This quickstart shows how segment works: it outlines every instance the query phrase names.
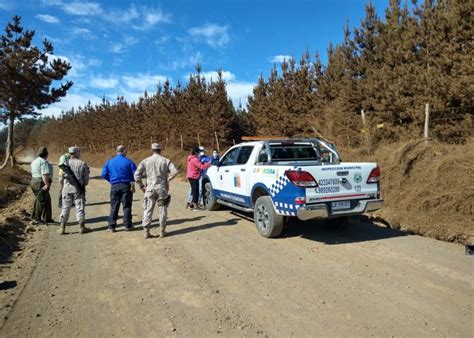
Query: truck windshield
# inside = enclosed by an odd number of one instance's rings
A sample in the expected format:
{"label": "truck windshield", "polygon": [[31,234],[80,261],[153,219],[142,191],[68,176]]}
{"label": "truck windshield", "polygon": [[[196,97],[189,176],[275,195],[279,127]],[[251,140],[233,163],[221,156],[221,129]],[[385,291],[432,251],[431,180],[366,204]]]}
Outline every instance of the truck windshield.
{"label": "truck windshield", "polygon": [[[293,144],[289,145],[283,144],[279,144],[277,145],[270,145],[270,149],[271,153],[272,161],[276,162],[299,161],[317,161],[321,160],[312,144]],[[259,162],[263,163],[267,162],[267,156],[264,148],[259,155]]]}

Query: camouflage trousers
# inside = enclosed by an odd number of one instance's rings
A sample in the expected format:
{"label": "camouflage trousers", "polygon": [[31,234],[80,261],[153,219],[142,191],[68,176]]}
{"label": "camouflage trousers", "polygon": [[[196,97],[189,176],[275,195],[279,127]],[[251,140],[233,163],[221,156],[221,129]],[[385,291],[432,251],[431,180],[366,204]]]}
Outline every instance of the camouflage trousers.
{"label": "camouflage trousers", "polygon": [[171,196],[169,195],[165,198],[160,198],[157,192],[153,191],[149,192],[145,192],[143,204],[144,212],[142,224],[143,228],[150,228],[152,225],[152,218],[155,206],[157,204],[159,211],[159,223],[163,231],[166,227],[167,221],[167,209],[170,202]]}
{"label": "camouflage trousers", "polygon": [[84,223],[85,219],[85,197],[83,194],[73,193],[63,193],[62,200],[62,209],[60,219],[60,224],[67,224],[69,219],[70,211],[73,206],[75,207],[76,215],[76,219],[79,224]]}

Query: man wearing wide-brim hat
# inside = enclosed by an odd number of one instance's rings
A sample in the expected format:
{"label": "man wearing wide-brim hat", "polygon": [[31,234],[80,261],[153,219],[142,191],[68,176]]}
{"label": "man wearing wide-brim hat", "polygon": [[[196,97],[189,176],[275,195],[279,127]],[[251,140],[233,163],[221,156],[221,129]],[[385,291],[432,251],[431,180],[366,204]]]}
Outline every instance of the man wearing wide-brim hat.
{"label": "man wearing wide-brim hat", "polygon": [[[169,183],[177,174],[177,170],[171,161],[161,155],[161,145],[157,143],[151,144],[152,155],[141,162],[134,174],[134,178],[144,193],[144,212],[142,224],[145,231],[144,238],[151,238],[150,231],[153,211],[156,204],[159,206],[160,237],[164,237],[166,234],[165,230],[167,221],[167,208],[170,202],[169,187]],[[142,179],[146,177],[146,185],[143,184]]]}

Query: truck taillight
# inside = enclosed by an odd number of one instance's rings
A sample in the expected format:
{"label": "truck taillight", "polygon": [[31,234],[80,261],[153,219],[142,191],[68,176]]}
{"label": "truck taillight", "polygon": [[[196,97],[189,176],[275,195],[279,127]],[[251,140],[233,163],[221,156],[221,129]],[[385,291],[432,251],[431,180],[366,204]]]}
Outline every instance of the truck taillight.
{"label": "truck taillight", "polygon": [[285,173],[291,183],[298,187],[307,188],[313,188],[318,187],[318,185],[316,181],[312,175],[308,172],[299,170],[286,170]]}
{"label": "truck taillight", "polygon": [[376,183],[380,181],[380,168],[377,166],[371,171],[367,180],[367,183]]}
{"label": "truck taillight", "polygon": [[302,205],[306,203],[306,198],[301,196],[297,197],[295,199],[295,204],[298,205]]}

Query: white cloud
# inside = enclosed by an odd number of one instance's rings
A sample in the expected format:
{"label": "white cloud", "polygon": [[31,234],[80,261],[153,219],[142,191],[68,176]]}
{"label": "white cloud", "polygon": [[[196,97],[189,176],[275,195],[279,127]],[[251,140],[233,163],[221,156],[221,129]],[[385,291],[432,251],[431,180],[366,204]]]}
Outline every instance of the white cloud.
{"label": "white cloud", "polygon": [[89,101],[93,104],[99,103],[103,100],[96,95],[88,92],[79,92],[73,93],[69,93],[63,98],[58,102],[51,105],[44,109],[39,111],[41,113],[46,116],[59,116],[63,110],[65,112],[73,108],[77,108],[80,106],[84,107]]}
{"label": "white cloud", "polygon": [[97,15],[101,14],[103,10],[100,4],[95,2],[81,1],[73,1],[68,3],[61,3],[61,8],[66,12],[71,15],[84,16],[88,16]]}
{"label": "white cloud", "polygon": [[54,16],[46,14],[39,14],[35,16],[35,17],[44,22],[51,23],[58,23],[60,22],[59,19]]}
{"label": "white cloud", "polygon": [[252,95],[255,84],[252,82],[240,81],[227,82],[227,91],[228,95],[232,100],[235,107],[237,107],[240,102],[244,108],[246,107],[249,95]]}
{"label": "white cloud", "polygon": [[80,77],[83,75],[83,71],[91,67],[95,67],[100,65],[101,61],[95,58],[91,57],[87,58],[79,54],[75,54],[70,56],[70,57],[62,55],[53,55],[49,54],[49,63],[56,59],[59,59],[66,62],[70,63],[72,67],[67,76],[68,77]]}
{"label": "white cloud", "polygon": [[130,89],[140,90],[143,92],[145,89],[150,90],[155,90],[157,85],[166,81],[167,77],[160,75],[153,75],[147,74],[139,73],[132,76],[122,76],[121,79],[124,84]]}
{"label": "white cloud", "polygon": [[114,77],[106,78],[101,77],[103,76],[92,77],[90,84],[93,87],[103,89],[107,89],[116,88],[119,83],[118,79]]}
{"label": "white cloud", "polygon": [[5,10],[7,11],[13,9],[13,7],[12,3],[6,0],[0,0],[0,10]]}
{"label": "white cloud", "polygon": [[161,45],[166,43],[166,42],[170,40],[170,37],[168,35],[164,35],[159,38],[155,40],[155,42],[157,45]]}
{"label": "white cloud", "polygon": [[190,66],[194,66],[198,63],[202,61],[203,57],[202,53],[198,51],[196,53],[183,58],[179,58],[174,60],[169,67],[164,67],[169,69],[174,70],[182,69]]}
{"label": "white cloud", "polygon": [[222,26],[215,24],[206,24],[206,25],[198,27],[189,28],[188,33],[189,35],[196,40],[203,40],[210,46],[214,48],[220,47],[224,47],[230,42],[230,38],[228,32],[228,26]]}
{"label": "white cloud", "polygon": [[151,10],[145,11],[145,9],[142,13],[143,17],[143,24],[141,25],[135,25],[131,26],[135,29],[140,30],[147,30],[152,28],[156,25],[160,23],[169,23],[171,20],[171,15],[168,13],[164,12],[160,10],[154,10],[156,11]]}
{"label": "white cloud", "polygon": [[[243,107],[246,107],[248,99],[248,96],[253,94],[253,89],[256,84],[252,82],[242,81],[236,80],[236,75],[229,71],[222,70],[222,77],[226,84],[226,89],[229,97],[232,101],[234,106],[237,107],[241,103]],[[202,74],[208,82],[212,81],[216,81],[218,79],[218,75],[217,71],[210,71],[206,72],[201,72],[201,76]],[[187,80],[191,74],[186,75],[186,80]],[[196,73],[192,73],[193,75]]]}
{"label": "white cloud", "polygon": [[[208,80],[217,81],[218,77],[218,72],[216,71],[211,71],[207,72],[201,72],[202,75]],[[229,71],[222,71],[222,76],[223,80],[227,82],[235,80],[236,76],[232,73]]]}
{"label": "white cloud", "polygon": [[48,35],[43,35],[43,38],[45,38],[49,41],[55,44],[59,44],[63,42],[64,41],[58,38],[55,38]]}
{"label": "white cloud", "polygon": [[135,19],[137,19],[141,16],[139,12],[134,4],[132,4],[128,9],[121,11],[123,10],[114,10],[109,12],[109,15],[105,15],[107,19],[113,22],[128,23]]}
{"label": "white cloud", "polygon": [[87,28],[75,27],[71,30],[74,35],[78,35],[83,37],[84,39],[89,40],[96,39],[97,37],[91,30]]}
{"label": "white cloud", "polygon": [[289,55],[276,55],[270,58],[270,60],[271,63],[283,63],[285,61],[289,61],[293,57]]}
{"label": "white cloud", "polygon": [[123,41],[112,44],[111,51],[115,53],[122,53],[128,48],[138,43],[138,39],[135,38],[131,36],[126,36]]}
{"label": "white cloud", "polygon": [[130,24],[133,29],[140,30],[148,30],[160,23],[167,23],[171,22],[171,14],[166,12],[159,9],[152,9],[145,6],[136,7],[133,3],[128,9],[124,10],[116,9],[107,11],[107,13],[104,13],[103,18],[107,21],[111,23],[118,24]]}

